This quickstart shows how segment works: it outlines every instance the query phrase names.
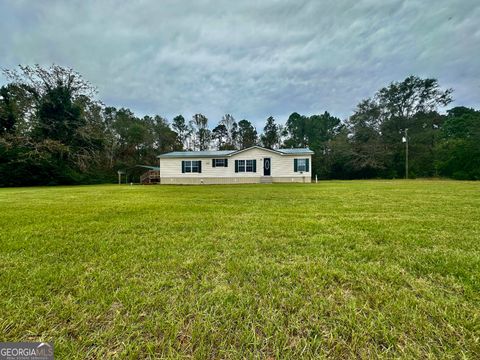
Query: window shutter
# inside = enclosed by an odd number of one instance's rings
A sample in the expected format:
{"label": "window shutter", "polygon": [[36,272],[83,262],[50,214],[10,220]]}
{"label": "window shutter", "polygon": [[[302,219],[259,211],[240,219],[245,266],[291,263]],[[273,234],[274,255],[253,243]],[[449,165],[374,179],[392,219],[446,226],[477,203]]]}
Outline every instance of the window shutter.
{"label": "window shutter", "polygon": [[307,157],[306,162],[306,172],[309,172],[309,160]]}
{"label": "window shutter", "polygon": [[185,173],[185,161],[182,161],[182,173]]}
{"label": "window shutter", "polygon": [[298,167],[297,164],[297,159],[294,159],[294,172],[297,172]]}
{"label": "window shutter", "polygon": [[223,160],[225,161],[225,165],[223,166],[228,167],[228,159]]}
{"label": "window shutter", "polygon": [[256,159],[254,159],[253,162],[253,172],[256,173]]}
{"label": "window shutter", "polygon": [[215,160],[216,159],[212,159],[212,167],[216,167]]}
{"label": "window shutter", "polygon": [[202,161],[198,161],[198,172],[201,173],[202,173]]}
{"label": "window shutter", "polygon": [[235,172],[238,173],[238,160],[235,160]]}

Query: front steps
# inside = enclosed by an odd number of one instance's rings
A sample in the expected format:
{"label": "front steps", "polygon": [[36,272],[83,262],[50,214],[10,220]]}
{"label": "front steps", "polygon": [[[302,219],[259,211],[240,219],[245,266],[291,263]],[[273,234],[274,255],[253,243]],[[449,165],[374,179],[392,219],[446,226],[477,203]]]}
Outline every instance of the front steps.
{"label": "front steps", "polygon": [[260,179],[260,183],[267,184],[271,184],[272,182],[272,177],[270,176],[262,176]]}

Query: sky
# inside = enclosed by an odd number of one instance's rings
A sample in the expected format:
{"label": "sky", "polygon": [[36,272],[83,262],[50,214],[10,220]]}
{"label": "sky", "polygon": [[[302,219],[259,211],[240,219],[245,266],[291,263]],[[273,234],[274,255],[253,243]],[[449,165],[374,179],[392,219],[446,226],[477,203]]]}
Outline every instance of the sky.
{"label": "sky", "polygon": [[[212,127],[228,112],[238,120],[249,119],[260,129],[271,114],[282,124],[292,112],[308,115],[328,112],[343,119],[351,115],[359,101],[370,96],[393,81],[400,81],[410,75],[437,78],[442,88],[454,88],[452,106],[459,105],[480,108],[480,0],[380,0],[292,1],[280,0],[210,1],[150,0],[110,1],[96,0],[68,1],[0,0],[0,67],[11,69],[19,64],[48,66],[53,63],[75,69],[98,88],[98,98],[109,106],[128,107],[139,116],[158,114],[170,119],[181,113],[188,119],[195,113],[205,113]],[[6,83],[6,79],[0,75],[0,85]]]}

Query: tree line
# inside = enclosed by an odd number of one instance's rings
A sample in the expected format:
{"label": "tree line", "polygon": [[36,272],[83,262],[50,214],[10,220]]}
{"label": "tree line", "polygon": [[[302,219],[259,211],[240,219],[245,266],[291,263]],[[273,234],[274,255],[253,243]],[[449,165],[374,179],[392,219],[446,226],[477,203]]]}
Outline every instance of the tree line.
{"label": "tree line", "polygon": [[452,89],[442,89],[436,80],[411,76],[400,82],[394,82],[376,92],[372,97],[361,101],[348,119],[342,120],[328,113],[308,116],[293,112],[282,126],[272,116],[268,117],[260,135],[252,122],[246,119],[238,121],[230,114],[225,114],[213,128],[204,114],[195,114],[190,120],[178,115],[170,121],[159,115],[138,117],[129,109],[108,106],[96,99],[96,89],[78,73],[73,70],[55,65],[45,69],[37,65],[2,70],[9,82],[0,88],[0,186],[12,186],[101,183],[114,181],[118,170],[131,168],[138,164],[157,165],[157,155],[168,151],[220,149],[243,149],[257,144],[268,148],[289,147],[308,147],[315,152],[312,162],[312,174],[320,179],[389,178],[405,177],[405,147],[401,137],[409,136],[409,174],[413,177],[443,176],[459,179],[480,179],[480,111],[464,107],[454,107],[441,114],[439,110],[447,107],[452,101]]}

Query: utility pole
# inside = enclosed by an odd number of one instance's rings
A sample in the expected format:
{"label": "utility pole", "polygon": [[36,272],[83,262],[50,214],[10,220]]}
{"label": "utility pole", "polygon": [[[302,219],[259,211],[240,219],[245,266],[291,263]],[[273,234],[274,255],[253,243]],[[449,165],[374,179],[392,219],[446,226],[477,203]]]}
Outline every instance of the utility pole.
{"label": "utility pole", "polygon": [[408,154],[409,150],[408,145],[408,128],[405,128],[403,140],[403,143],[404,141],[406,145],[405,158],[405,178],[408,179],[408,168],[409,170],[408,161]]}

